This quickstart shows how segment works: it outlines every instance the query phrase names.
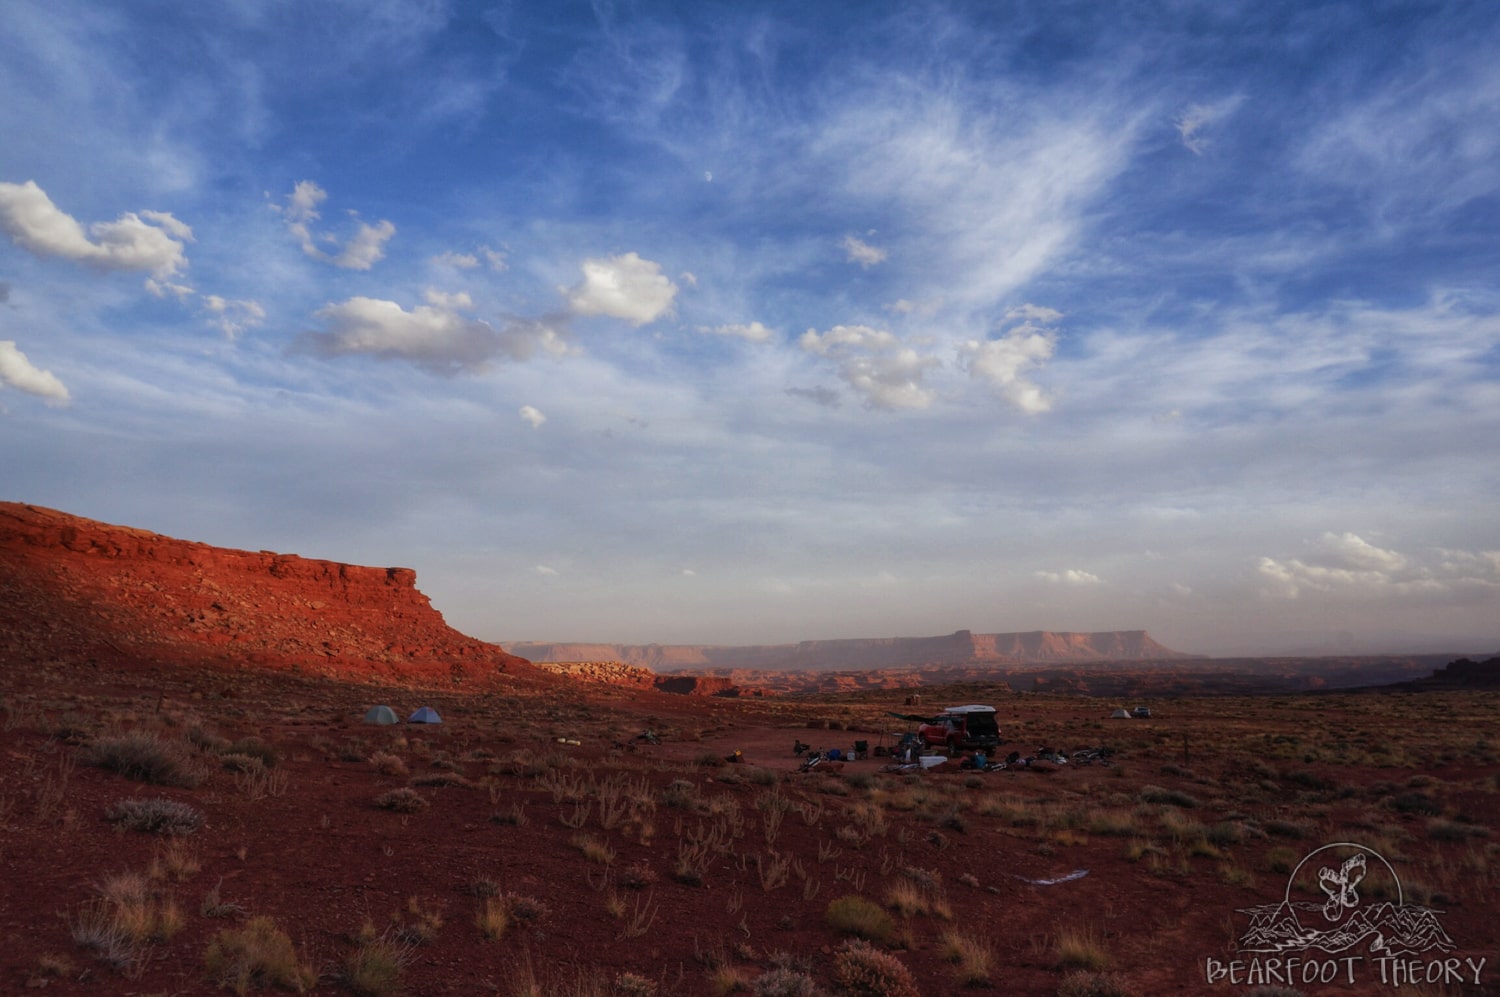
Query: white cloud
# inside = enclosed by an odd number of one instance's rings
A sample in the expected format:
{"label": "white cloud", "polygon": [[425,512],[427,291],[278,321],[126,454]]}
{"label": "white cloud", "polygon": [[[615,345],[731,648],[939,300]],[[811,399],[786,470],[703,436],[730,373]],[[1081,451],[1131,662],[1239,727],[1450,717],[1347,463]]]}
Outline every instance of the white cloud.
{"label": "white cloud", "polygon": [[869,244],[850,234],[843,240],[842,245],[846,252],[848,261],[858,263],[865,269],[885,261],[888,257],[888,252],[884,249]]}
{"label": "white cloud", "polygon": [[708,334],[741,338],[752,342],[761,343],[769,342],[775,339],[776,335],[775,331],[768,328],[758,321],[753,321],[748,324],[731,324],[712,327],[699,326],[697,331]]}
{"label": "white cloud", "polygon": [[227,339],[234,340],[247,329],[261,325],[266,317],[265,309],[257,301],[238,299],[226,299],[220,296],[211,294],[202,296],[203,309],[210,315],[209,324],[222,332]]}
{"label": "white cloud", "polygon": [[1100,577],[1089,572],[1077,569],[1068,569],[1061,572],[1039,571],[1035,572],[1035,576],[1050,583],[1074,586],[1091,586],[1104,584]]}
{"label": "white cloud", "polygon": [[519,409],[519,413],[520,418],[529,424],[535,429],[540,427],[546,420],[546,416],[538,409],[530,405],[524,405]]}
{"label": "white cloud", "polygon": [[[327,197],[326,191],[313,181],[305,180],[297,183],[285,199],[285,205],[278,208],[290,232],[298,241],[305,254],[345,269],[367,271],[384,256],[384,245],[396,232],[395,225],[386,219],[372,225],[362,222],[340,250],[337,237],[329,233],[315,233],[311,225],[322,218],[318,208]],[[333,246],[337,252],[326,251],[319,243]]]}
{"label": "white cloud", "polygon": [[40,256],[58,256],[103,270],[147,271],[159,279],[175,275],[187,266],[183,243],[194,240],[191,229],[168,213],[149,211],[122,214],[115,222],[96,222],[86,228],[71,216],[60,210],[33,180],[23,184],[0,183],[0,228],[20,247]]}
{"label": "white cloud", "polygon": [[804,351],[829,359],[835,363],[840,377],[871,407],[886,408],[923,409],[931,404],[935,395],[921,383],[926,370],[942,365],[937,358],[920,354],[904,344],[892,333],[863,326],[839,326],[821,334],[810,328],[798,341]]}
{"label": "white cloud", "polygon": [[0,341],[0,384],[43,398],[50,404],[64,405],[70,401],[69,392],[59,379],[49,371],[36,368],[19,349],[14,341]]}
{"label": "white cloud", "polygon": [[432,259],[435,263],[460,269],[473,269],[479,267],[479,261],[477,255],[471,253],[465,254],[452,251],[447,251]]}
{"label": "white cloud", "polygon": [[549,566],[542,564],[537,564],[536,569],[537,573],[546,576],[550,576],[554,577],[559,575],[559,572],[555,569]]}
{"label": "white cloud", "polygon": [[1229,116],[1244,102],[1243,95],[1237,95],[1209,104],[1193,104],[1180,114],[1174,123],[1184,146],[1195,154],[1201,155],[1211,142],[1203,133],[1211,125]]}
{"label": "white cloud", "polygon": [[184,301],[195,293],[195,289],[191,286],[173,282],[169,280],[158,280],[154,278],[148,278],[145,283],[146,289],[155,297],[164,299],[169,296],[175,297],[179,301]]}
{"label": "white cloud", "polygon": [[1055,347],[1055,333],[1041,327],[1060,318],[1061,314],[1051,309],[1027,304],[1010,310],[1006,315],[1007,320],[1021,319],[1021,324],[1007,331],[1001,338],[981,341],[972,339],[960,345],[959,352],[973,378],[988,382],[1015,406],[1032,415],[1050,410],[1053,400],[1026,375],[1051,358]]}
{"label": "white cloud", "polygon": [[1356,534],[1327,532],[1320,538],[1314,553],[1306,559],[1260,557],[1255,565],[1269,595],[1295,600],[1309,593],[1358,598],[1402,597],[1483,591],[1500,592],[1500,552],[1435,549],[1430,556],[1411,555],[1374,546]]}
{"label": "white cloud", "polygon": [[304,333],[297,343],[301,349],[325,357],[366,354],[388,359],[403,359],[434,373],[451,374],[484,370],[490,361],[500,357],[525,361],[539,349],[554,353],[568,352],[562,333],[544,322],[513,321],[500,329],[463,313],[473,310],[468,294],[446,294],[428,290],[425,303],[407,312],[397,302],[360,296],[327,306],[315,313],[329,325],[329,331]]}
{"label": "white cloud", "polygon": [[564,291],[571,312],[586,316],[599,315],[624,319],[638,327],[671,312],[678,287],[662,274],[660,264],[641,258],[635,251],[617,256],[603,259],[588,258],[582,263],[583,280],[572,288]]}

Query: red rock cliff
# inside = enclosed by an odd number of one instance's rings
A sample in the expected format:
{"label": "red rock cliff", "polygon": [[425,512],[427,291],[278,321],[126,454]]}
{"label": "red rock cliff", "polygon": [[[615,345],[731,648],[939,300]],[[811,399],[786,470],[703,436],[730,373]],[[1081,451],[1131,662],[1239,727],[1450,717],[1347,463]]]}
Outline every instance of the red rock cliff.
{"label": "red rock cliff", "polygon": [[530,662],[452,630],[417,587],[412,569],[364,567],[266,552],[224,549],[88,520],[36,506],[0,502],[0,667],[23,667],[29,662],[175,663],[237,668],[250,666],[345,678],[427,681],[480,681],[508,670],[530,671]]}

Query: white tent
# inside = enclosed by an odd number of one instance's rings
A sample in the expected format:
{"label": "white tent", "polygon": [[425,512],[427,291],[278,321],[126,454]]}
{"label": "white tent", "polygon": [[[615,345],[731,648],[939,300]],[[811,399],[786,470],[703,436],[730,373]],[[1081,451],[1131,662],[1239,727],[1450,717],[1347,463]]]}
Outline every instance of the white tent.
{"label": "white tent", "polygon": [[1127,710],[1123,709],[1115,709],[1111,715],[1111,719],[1130,719],[1131,717],[1130,713]]}

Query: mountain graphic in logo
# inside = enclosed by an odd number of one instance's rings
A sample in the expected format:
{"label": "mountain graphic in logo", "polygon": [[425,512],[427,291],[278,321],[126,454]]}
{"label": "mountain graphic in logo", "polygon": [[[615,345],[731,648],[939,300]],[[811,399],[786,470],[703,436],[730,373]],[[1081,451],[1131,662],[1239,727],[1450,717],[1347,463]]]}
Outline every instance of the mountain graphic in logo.
{"label": "mountain graphic in logo", "polygon": [[[1375,955],[1402,956],[1433,950],[1452,951],[1456,946],[1438,921],[1440,912],[1424,906],[1405,903],[1398,877],[1389,862],[1372,849],[1349,841],[1322,846],[1304,857],[1291,874],[1281,903],[1241,909],[1251,921],[1239,944],[1241,951],[1271,953],[1315,949],[1334,955],[1361,946]],[[1322,853],[1321,863],[1343,859],[1339,865],[1319,864],[1315,881],[1300,876]],[[1311,891],[1315,883],[1321,898]],[[1387,898],[1394,892],[1395,902]]]}

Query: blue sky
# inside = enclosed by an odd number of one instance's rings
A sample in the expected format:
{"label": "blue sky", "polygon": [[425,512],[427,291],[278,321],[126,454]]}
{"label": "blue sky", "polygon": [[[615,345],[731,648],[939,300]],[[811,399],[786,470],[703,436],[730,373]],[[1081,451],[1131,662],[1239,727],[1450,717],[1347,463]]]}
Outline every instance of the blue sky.
{"label": "blue sky", "polygon": [[418,569],[419,585],[457,628],[486,639],[736,643],[974,631],[1147,629],[1171,647],[1214,654],[1391,649],[1500,651],[1500,62],[1500,8],[1485,3],[567,3],[355,2],[95,3],[13,0],[0,20],[0,459],[4,497],[215,544]]}

